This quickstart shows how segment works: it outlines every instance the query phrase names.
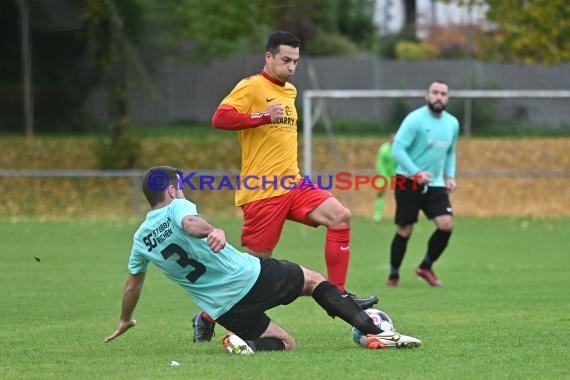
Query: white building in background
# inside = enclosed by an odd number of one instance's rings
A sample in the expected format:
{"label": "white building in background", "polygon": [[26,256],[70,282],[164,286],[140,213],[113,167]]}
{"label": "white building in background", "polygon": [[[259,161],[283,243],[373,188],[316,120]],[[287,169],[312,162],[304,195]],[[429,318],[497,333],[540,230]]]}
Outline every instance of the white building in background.
{"label": "white building in background", "polygon": [[[488,26],[486,15],[488,8],[487,4],[480,6],[473,6],[470,13],[469,7],[462,7],[455,4],[449,4],[434,0],[416,0],[417,4],[417,29],[418,37],[426,37],[428,33],[429,29],[432,25],[447,26],[454,26],[477,25]],[[404,24],[404,9],[403,0],[376,0],[376,10],[374,18],[382,35],[395,33],[401,30]]]}

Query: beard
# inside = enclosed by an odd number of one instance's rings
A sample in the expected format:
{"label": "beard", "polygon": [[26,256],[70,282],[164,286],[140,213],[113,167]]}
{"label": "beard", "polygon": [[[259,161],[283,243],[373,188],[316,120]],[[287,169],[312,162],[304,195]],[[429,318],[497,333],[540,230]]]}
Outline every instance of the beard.
{"label": "beard", "polygon": [[437,102],[431,103],[432,102],[427,102],[427,104],[430,110],[435,113],[439,114],[443,112],[444,111],[446,106],[442,103],[441,102]]}

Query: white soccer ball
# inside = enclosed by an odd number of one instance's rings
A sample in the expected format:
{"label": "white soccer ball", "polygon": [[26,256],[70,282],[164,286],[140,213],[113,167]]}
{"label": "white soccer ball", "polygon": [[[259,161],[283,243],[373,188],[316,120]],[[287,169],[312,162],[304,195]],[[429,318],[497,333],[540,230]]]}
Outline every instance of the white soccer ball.
{"label": "white soccer ball", "polygon": [[[365,311],[371,318],[376,326],[377,326],[384,331],[396,331],[393,323],[391,319],[388,314],[382,311],[377,309],[370,308],[365,310]],[[361,345],[361,338],[365,335],[354,327],[353,326],[351,330],[352,339],[357,345]]]}

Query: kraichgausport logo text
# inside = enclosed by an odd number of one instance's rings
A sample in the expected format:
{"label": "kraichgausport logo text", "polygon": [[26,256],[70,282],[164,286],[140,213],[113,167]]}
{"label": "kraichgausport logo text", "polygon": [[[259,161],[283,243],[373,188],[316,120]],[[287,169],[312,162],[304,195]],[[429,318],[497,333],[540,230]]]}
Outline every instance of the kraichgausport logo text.
{"label": "kraichgausport logo text", "polygon": [[[376,190],[394,189],[398,187],[402,190],[417,190],[420,185],[417,181],[420,176],[405,176],[397,175],[389,177],[378,175],[373,176],[365,175],[354,175],[349,172],[340,172],[334,175],[318,175],[314,177],[304,176],[300,178],[292,175],[287,175],[282,177],[274,176],[263,176],[249,175],[245,176],[235,175],[223,175],[219,176],[199,174],[198,172],[179,173],[178,190],[261,190],[275,190],[280,189],[289,190],[310,188],[314,189],[329,190],[333,189],[340,190],[358,190],[363,187],[369,186]],[[170,185],[170,181],[165,172],[154,172],[148,176],[148,186],[155,190],[164,190]],[[412,179],[412,187],[407,189],[404,186],[406,179]]]}

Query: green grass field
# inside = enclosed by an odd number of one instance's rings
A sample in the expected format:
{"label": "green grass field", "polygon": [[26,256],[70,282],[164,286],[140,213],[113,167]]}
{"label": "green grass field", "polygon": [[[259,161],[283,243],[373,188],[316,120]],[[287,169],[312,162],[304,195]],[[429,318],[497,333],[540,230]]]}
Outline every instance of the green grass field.
{"label": "green grass field", "polygon": [[[425,243],[433,227],[425,220],[417,225],[402,269],[401,287],[394,289],[384,287],[388,269],[388,250],[394,227],[388,220],[376,225],[362,219],[354,221],[349,290],[361,294],[378,294],[381,298],[380,308],[389,313],[399,331],[422,339],[424,345],[418,349],[369,351],[358,347],[350,340],[350,327],[340,320],[330,318],[308,297],[268,313],[297,338],[298,351],[283,353],[259,353],[250,357],[230,356],[222,348],[220,340],[224,332],[218,325],[213,343],[196,345],[191,342],[192,329],[190,319],[197,309],[181,289],[169,281],[155,268],[151,269],[135,316],[139,325],[115,341],[106,345],[102,339],[116,328],[132,235],[139,221],[95,221],[79,220],[63,222],[0,221],[0,234],[3,238],[0,265],[0,379],[7,379],[304,379],[351,379],[374,378],[407,379],[553,379],[570,378],[570,219],[479,219],[459,218],[450,246],[436,267],[445,287],[435,290],[416,278],[413,271],[423,255]],[[274,256],[295,261],[320,271],[324,270],[323,248],[324,231],[289,223]],[[210,218],[213,223],[224,226],[231,241],[239,245],[240,221]],[[170,367],[171,360],[180,361],[181,367]]]}

